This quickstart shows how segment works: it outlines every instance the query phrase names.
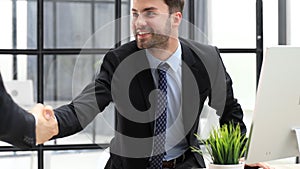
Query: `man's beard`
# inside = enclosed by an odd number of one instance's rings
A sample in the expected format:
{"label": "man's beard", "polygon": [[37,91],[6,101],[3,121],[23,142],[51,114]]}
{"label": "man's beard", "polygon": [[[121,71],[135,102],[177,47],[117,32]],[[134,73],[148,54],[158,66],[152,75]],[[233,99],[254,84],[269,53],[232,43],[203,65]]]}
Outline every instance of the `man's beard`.
{"label": "man's beard", "polygon": [[168,41],[170,37],[167,35],[165,35],[153,33],[152,34],[150,39],[137,39],[136,37],[137,41],[137,46],[142,49],[156,48],[163,49],[167,48],[168,46]]}
{"label": "man's beard", "polygon": [[155,33],[155,32],[152,28],[148,27],[142,29],[146,30],[151,33],[151,37],[148,39],[138,39],[136,34],[135,36],[136,41],[137,39],[137,44],[138,48],[142,49],[157,48],[162,49],[166,49],[168,46],[168,42],[170,38],[171,32],[171,23],[170,19],[168,19],[165,26],[164,31],[163,33]]}

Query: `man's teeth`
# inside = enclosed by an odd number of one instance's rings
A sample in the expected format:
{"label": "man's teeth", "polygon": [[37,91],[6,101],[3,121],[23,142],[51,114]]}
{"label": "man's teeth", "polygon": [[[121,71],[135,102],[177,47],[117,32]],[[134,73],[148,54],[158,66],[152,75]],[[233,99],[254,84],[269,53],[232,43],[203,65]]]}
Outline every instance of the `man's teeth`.
{"label": "man's teeth", "polygon": [[140,35],[148,34],[150,32],[138,32],[139,36]]}

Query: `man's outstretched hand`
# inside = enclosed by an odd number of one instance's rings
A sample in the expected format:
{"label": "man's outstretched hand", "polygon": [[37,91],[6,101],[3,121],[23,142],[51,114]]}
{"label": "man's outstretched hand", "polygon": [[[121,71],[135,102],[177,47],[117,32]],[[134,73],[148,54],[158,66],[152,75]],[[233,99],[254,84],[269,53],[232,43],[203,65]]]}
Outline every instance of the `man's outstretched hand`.
{"label": "man's outstretched hand", "polygon": [[36,127],[36,144],[41,144],[47,141],[53,137],[54,136],[58,134],[58,123],[54,114],[53,108],[50,106],[45,106],[42,104],[36,104],[38,105],[34,106],[30,112],[34,115],[36,120],[37,120]]}

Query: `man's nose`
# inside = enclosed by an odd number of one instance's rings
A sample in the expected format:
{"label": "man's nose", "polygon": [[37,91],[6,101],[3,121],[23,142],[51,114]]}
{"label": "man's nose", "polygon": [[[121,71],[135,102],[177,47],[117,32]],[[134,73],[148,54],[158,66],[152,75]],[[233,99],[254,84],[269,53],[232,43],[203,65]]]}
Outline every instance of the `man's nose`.
{"label": "man's nose", "polygon": [[135,26],[138,27],[142,27],[146,25],[147,23],[145,19],[142,15],[140,15],[136,18],[135,22]]}

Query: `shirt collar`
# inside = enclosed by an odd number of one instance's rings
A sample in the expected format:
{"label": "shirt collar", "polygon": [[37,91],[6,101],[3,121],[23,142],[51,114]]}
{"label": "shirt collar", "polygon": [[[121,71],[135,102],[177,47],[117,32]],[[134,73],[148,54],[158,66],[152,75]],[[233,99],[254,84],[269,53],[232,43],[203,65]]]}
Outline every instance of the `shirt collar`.
{"label": "shirt collar", "polygon": [[173,71],[175,72],[180,68],[181,64],[181,59],[182,51],[180,42],[178,42],[178,46],[176,50],[166,61],[162,61],[155,57],[146,49],[146,55],[148,59],[150,66],[150,68],[155,69],[156,69],[161,62],[163,62],[168,63],[168,64]]}

